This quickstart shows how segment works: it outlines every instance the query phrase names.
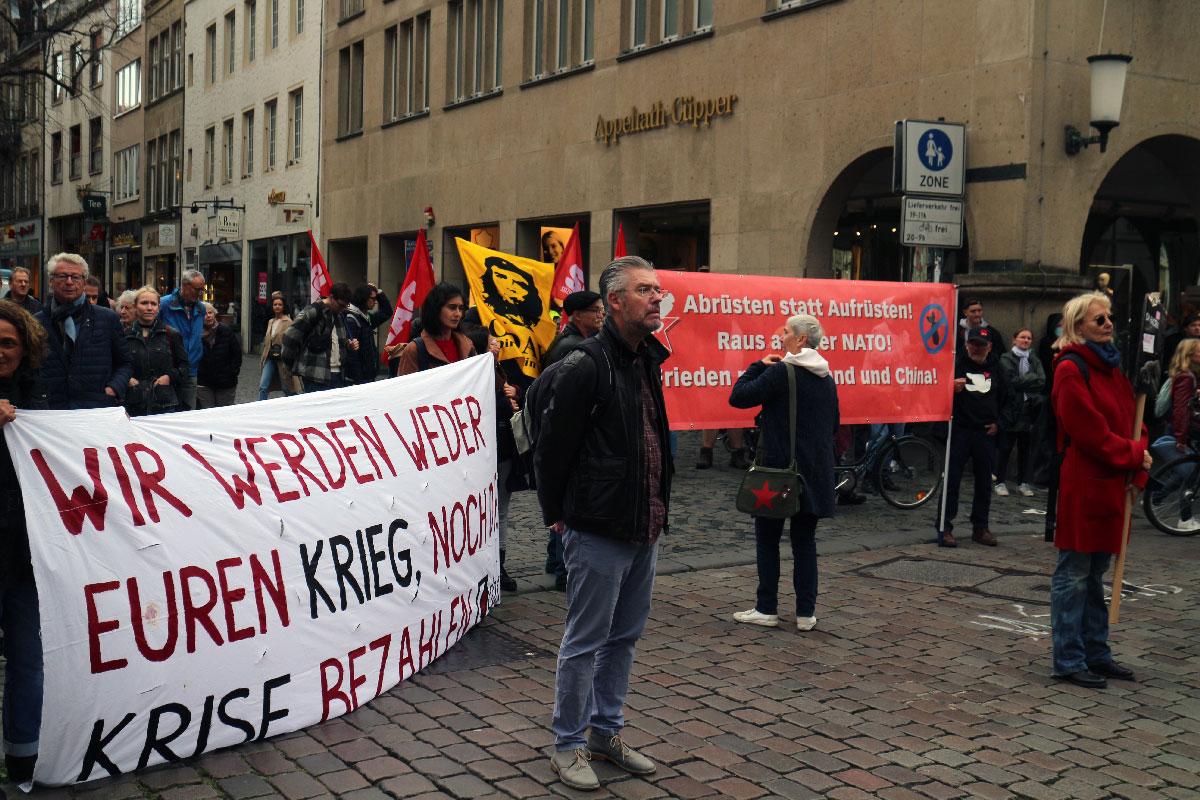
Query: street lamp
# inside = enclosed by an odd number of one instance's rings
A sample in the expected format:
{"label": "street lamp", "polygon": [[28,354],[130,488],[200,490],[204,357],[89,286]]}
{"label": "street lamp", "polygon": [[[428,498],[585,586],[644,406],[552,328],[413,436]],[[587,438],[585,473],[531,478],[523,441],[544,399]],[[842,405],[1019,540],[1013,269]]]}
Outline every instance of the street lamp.
{"label": "street lamp", "polygon": [[1098,135],[1085,138],[1079,130],[1070,124],[1065,127],[1065,150],[1068,155],[1074,155],[1092,144],[1098,144],[1100,152],[1105,152],[1110,131],[1119,125],[1127,70],[1133,56],[1122,54],[1105,54],[1088,57],[1091,73],[1091,126],[1098,131]]}

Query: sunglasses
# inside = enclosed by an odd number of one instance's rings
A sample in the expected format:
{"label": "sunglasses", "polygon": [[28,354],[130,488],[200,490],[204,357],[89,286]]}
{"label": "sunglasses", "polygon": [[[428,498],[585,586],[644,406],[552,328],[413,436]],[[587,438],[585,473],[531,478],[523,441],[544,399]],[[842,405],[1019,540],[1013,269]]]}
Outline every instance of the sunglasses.
{"label": "sunglasses", "polygon": [[1110,314],[1101,314],[1094,317],[1092,321],[1098,326],[1103,326],[1107,322],[1111,322],[1115,324],[1115,317]]}

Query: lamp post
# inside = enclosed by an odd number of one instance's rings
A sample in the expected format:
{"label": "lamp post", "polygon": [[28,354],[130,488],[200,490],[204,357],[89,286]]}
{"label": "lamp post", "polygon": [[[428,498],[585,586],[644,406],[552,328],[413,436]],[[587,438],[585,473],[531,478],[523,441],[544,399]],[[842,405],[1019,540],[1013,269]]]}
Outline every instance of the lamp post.
{"label": "lamp post", "polygon": [[1110,131],[1119,125],[1126,77],[1132,56],[1123,54],[1092,55],[1087,59],[1090,66],[1091,76],[1091,125],[1099,134],[1085,138],[1078,129],[1071,125],[1065,126],[1065,150],[1068,155],[1074,155],[1092,144],[1098,144],[1100,152],[1105,152]]}

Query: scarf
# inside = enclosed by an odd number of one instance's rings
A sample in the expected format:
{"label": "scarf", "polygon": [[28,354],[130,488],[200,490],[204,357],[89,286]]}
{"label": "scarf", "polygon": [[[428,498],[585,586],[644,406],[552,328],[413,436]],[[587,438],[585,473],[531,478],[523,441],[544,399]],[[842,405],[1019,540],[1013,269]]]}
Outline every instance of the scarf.
{"label": "scarf", "polygon": [[1119,349],[1111,342],[1100,344],[1087,340],[1086,344],[1089,349],[1102,359],[1102,361],[1112,368],[1117,368],[1120,366],[1121,356]]}
{"label": "scarf", "polygon": [[76,318],[84,310],[87,299],[86,295],[82,295],[70,304],[61,304],[55,299],[51,299],[51,321],[57,325],[61,325],[64,334],[73,345],[77,332]]}
{"label": "scarf", "polygon": [[831,374],[827,360],[814,349],[810,348],[803,348],[799,353],[789,353],[783,357],[782,362],[806,369],[819,377],[823,378]]}
{"label": "scarf", "polygon": [[[1014,345],[1010,351],[1018,358],[1018,376],[1025,376],[1030,370],[1030,349],[1022,349]],[[1029,397],[1029,393],[1023,393],[1023,400],[1028,401]]]}

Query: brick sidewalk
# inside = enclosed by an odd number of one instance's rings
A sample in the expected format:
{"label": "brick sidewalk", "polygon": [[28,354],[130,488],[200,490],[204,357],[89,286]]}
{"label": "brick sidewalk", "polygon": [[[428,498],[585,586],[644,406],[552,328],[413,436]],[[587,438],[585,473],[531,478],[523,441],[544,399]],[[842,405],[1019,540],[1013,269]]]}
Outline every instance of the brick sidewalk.
{"label": "brick sidewalk", "polygon": [[[1194,798],[1200,795],[1200,616],[1195,596],[1197,542],[1138,531],[1126,576],[1134,586],[1111,640],[1119,657],[1137,671],[1141,681],[1095,693],[1049,679],[1048,578],[1053,552],[1033,533],[1002,535],[1000,547],[938,550],[922,544],[857,551],[823,558],[818,630],[807,634],[735,625],[728,616],[753,602],[754,569],[746,566],[687,571],[659,578],[652,617],[639,649],[628,705],[627,741],[659,761],[659,772],[646,781],[597,765],[604,787],[592,797],[1071,798]],[[219,752],[188,763],[70,790],[39,790],[34,797],[303,798],[587,796],[558,784],[547,763],[555,658],[563,613],[562,594],[535,591],[507,599],[469,639],[516,643],[517,658],[456,670],[455,650],[427,671],[345,717],[286,736]],[[792,599],[786,580],[780,598],[784,610]]]}

